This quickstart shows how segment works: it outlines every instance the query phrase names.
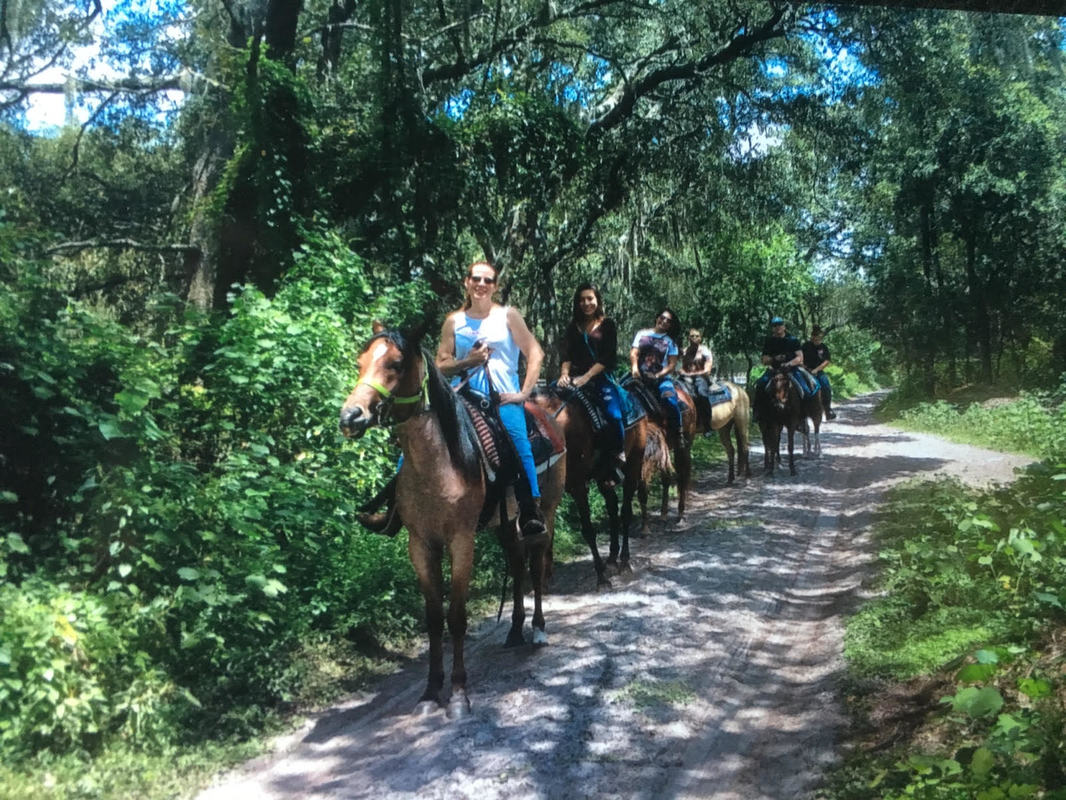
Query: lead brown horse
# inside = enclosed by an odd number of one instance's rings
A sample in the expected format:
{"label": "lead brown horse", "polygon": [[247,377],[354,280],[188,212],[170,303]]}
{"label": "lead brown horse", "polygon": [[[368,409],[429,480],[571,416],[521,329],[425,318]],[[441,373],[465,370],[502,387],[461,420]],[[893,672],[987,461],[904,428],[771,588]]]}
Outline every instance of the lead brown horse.
{"label": "lead brown horse", "polygon": [[[626,458],[622,487],[622,507],[619,515],[616,489],[612,481],[596,473],[597,437],[589,416],[579,404],[567,402],[555,392],[537,395],[536,401],[555,417],[564,434],[567,448],[566,489],[577,505],[583,537],[590,549],[599,586],[609,585],[605,567],[618,564],[622,570],[629,570],[629,534],[632,523],[632,503],[634,495],[651,476],[653,468],[668,469],[669,456],[664,439],[657,429],[652,433],[646,416],[626,428],[623,448]],[[605,563],[597,548],[595,529],[592,524],[588,496],[590,483],[595,483],[604,499],[608,518],[610,541],[609,555]],[[642,517],[642,533],[646,533],[647,519],[645,513]]]}
{"label": "lead brown horse", "polygon": [[[476,529],[489,489],[472,434],[472,425],[450,386],[425,352],[399,333],[375,324],[374,334],[358,358],[359,381],[340,411],[340,427],[346,436],[359,437],[372,425],[394,425],[404,457],[396,485],[396,509],[409,531],[408,551],[424,598],[430,645],[430,660],[427,686],[417,709],[425,714],[445,704],[443,650],[444,604],[443,556],[446,549],[451,561],[451,590],[447,621],[453,648],[450,697],[446,706],[449,718],[464,716],[470,711],[463,645],[467,626],[466,602],[473,568]],[[560,459],[540,477],[541,507],[548,531],[548,540],[526,546],[517,537],[512,510],[498,531],[514,581],[514,608],[506,646],[523,644],[525,570],[527,561],[534,593],[533,643],[546,643],[542,600],[556,510],[565,482],[565,459]]]}
{"label": "lead brown horse", "polygon": [[[736,384],[726,381],[722,382],[730,391],[731,397],[729,401],[711,406],[709,415],[698,413],[695,399],[681,380],[674,380],[679,401],[687,407],[682,416],[682,436],[671,442],[675,452],[676,480],[678,487],[678,522],[683,520],[691,477],[691,445],[697,435],[716,431],[728,457],[728,483],[733,484],[737,472],[741,472],[745,477],[751,477],[749,458],[749,429],[751,417],[750,401],[746,392]],[[661,512],[664,516],[668,513],[670,477],[668,472],[663,472],[662,507]],[[735,435],[736,443],[734,448],[731,434]]]}
{"label": "lead brown horse", "polygon": [[785,368],[774,368],[765,390],[757,400],[759,404],[759,422],[764,445],[764,466],[767,472],[772,475],[776,464],[780,463],[780,441],[782,430],[787,428],[788,436],[789,469],[791,475],[796,475],[794,452],[794,439],[796,430],[800,430],[805,438],[805,450],[809,448],[807,425],[808,420],[813,423],[816,448],[820,456],[820,426],[824,410],[820,391],[809,397],[804,398],[793,380],[790,369]]}

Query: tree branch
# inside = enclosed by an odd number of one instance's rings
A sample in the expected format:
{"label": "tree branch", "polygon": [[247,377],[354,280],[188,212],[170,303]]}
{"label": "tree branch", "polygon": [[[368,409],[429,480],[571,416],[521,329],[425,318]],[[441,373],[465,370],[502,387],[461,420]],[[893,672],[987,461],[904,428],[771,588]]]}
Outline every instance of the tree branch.
{"label": "tree branch", "polygon": [[713,67],[742,57],[758,44],[784,35],[784,29],[778,27],[788,10],[788,6],[782,6],[774,11],[770,18],[749,33],[739,34],[720,50],[706,54],[703,58],[654,70],[639,80],[620,87],[615,99],[607,110],[591,123],[588,131],[590,135],[597,135],[620,124],[631,115],[638,101],[667,82],[690,80],[701,80],[706,72]]}
{"label": "tree branch", "polygon": [[60,243],[45,250],[44,254],[49,256],[72,252],[80,252],[87,249],[125,249],[149,252],[167,252],[199,255],[202,252],[200,246],[184,243],[156,244],[141,243],[131,239],[121,238],[122,239],[99,240],[89,240]]}
{"label": "tree branch", "polygon": [[[152,80],[144,80],[136,78],[121,79],[116,81],[100,81],[74,78],[72,88],[78,92],[141,93],[150,93],[171,90],[182,90],[181,75],[171,75]],[[24,95],[35,94],[64,94],[68,88],[68,82],[58,82],[35,84],[28,84],[22,81],[0,81],[0,91],[10,91],[19,92]]]}

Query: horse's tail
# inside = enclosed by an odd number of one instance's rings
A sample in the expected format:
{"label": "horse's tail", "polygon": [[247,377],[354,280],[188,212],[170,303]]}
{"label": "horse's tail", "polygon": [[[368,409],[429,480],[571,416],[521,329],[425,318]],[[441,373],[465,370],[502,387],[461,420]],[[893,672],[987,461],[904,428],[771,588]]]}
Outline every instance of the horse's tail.
{"label": "horse's tail", "polygon": [[645,442],[644,457],[642,469],[642,481],[647,484],[656,473],[662,473],[672,478],[674,471],[670,451],[664,432],[657,425],[648,423],[646,428],[647,432]]}
{"label": "horse's tail", "polygon": [[731,388],[734,398],[734,411],[733,418],[738,444],[744,448],[748,447],[750,435],[751,409],[751,399],[743,388],[732,384]]}

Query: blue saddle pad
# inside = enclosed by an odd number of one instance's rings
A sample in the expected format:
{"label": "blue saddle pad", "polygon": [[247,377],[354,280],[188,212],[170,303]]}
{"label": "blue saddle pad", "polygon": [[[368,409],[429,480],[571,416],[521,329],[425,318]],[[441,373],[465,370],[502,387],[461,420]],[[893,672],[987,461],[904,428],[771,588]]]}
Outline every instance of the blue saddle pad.
{"label": "blue saddle pad", "polygon": [[818,392],[820,388],[816,380],[813,387],[797,372],[793,372],[791,378],[794,384],[800,393],[802,399],[806,400],[815,396]]}
{"label": "blue saddle pad", "polygon": [[711,407],[732,400],[732,393],[727,386],[722,385],[720,388],[713,388],[707,397],[708,402]]}
{"label": "blue saddle pad", "polygon": [[621,386],[616,384],[621,399],[621,403],[623,410],[624,426],[628,428],[645,417],[647,412],[642,404],[638,402],[632,397],[631,393]]}

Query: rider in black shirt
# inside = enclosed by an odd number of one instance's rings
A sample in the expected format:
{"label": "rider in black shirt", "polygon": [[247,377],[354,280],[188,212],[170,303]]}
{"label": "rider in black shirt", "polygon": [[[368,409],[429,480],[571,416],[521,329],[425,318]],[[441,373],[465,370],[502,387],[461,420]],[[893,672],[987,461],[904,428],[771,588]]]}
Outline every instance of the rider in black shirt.
{"label": "rider in black shirt", "polygon": [[829,348],[823,343],[824,331],[818,326],[813,326],[810,340],[802,345],[802,350],[804,366],[818,381],[823,393],[823,406],[825,411],[826,419],[831,420],[836,418],[836,414],[831,410],[832,391],[829,379],[823,370],[830,364],[830,355]]}

